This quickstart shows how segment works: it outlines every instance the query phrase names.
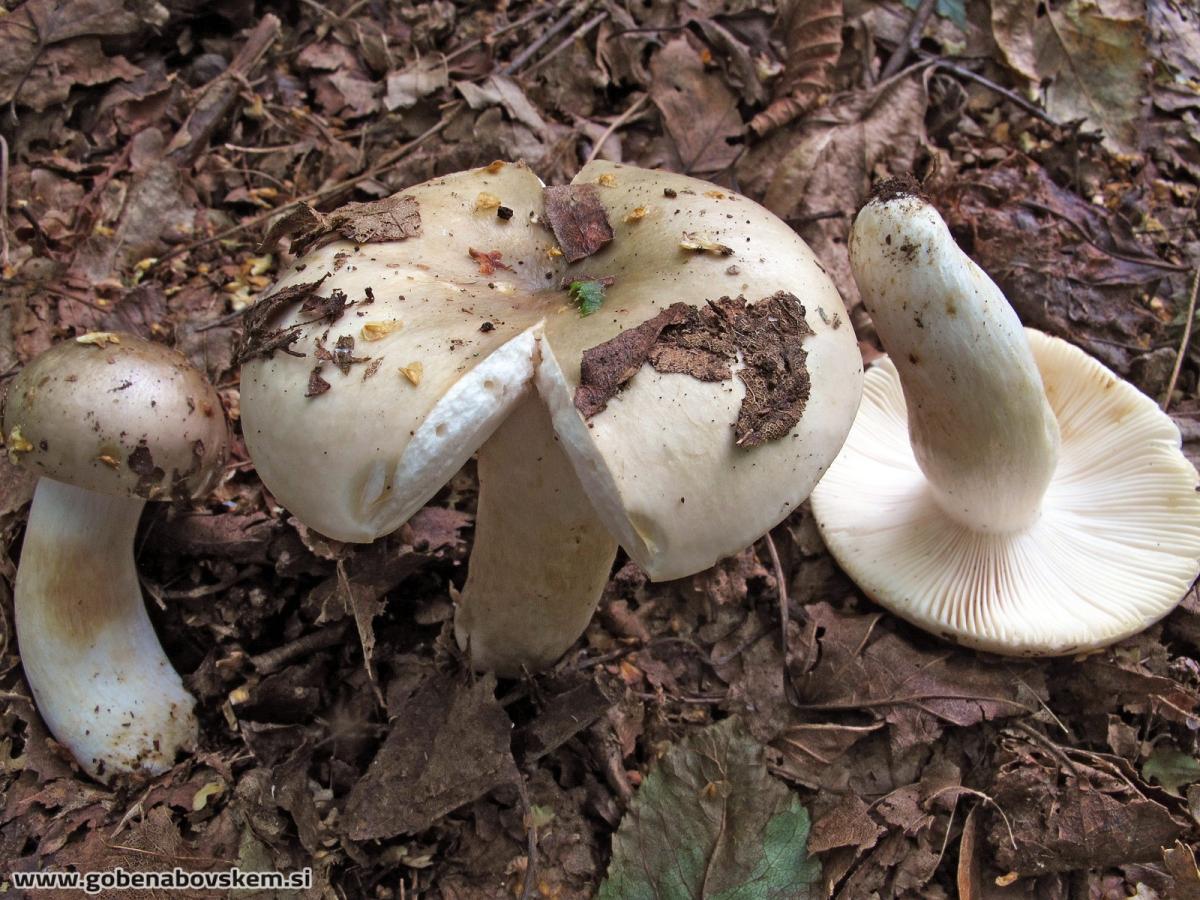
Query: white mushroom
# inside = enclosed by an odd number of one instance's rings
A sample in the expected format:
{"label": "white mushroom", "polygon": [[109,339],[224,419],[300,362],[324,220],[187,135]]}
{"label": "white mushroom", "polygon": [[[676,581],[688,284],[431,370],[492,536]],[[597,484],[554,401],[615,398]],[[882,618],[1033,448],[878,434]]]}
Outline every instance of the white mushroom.
{"label": "white mushroom", "polygon": [[[276,290],[332,297],[339,290],[353,305],[334,321],[310,321],[327,303],[283,309],[272,324],[298,338],[287,350],[251,360],[243,368],[241,405],[246,440],[260,475],[275,497],[305,524],[341,541],[370,541],[401,526],[478,450],[481,491],[474,551],[455,629],[477,667],[511,675],[550,664],[578,638],[593,611],[619,544],[655,579],[681,578],[743,548],[796,508],[831,461],[849,428],[861,391],[861,361],[838,293],[810,251],[783,222],[745,198],[689,177],[592,162],[566,190],[569,203],[596,204],[613,238],[572,263],[578,248],[557,240],[551,226],[589,235],[588,210],[564,210],[525,166],[499,164],[430,181],[404,192],[420,214],[420,235],[383,243],[336,241],[307,254]],[[359,360],[342,373],[327,353],[340,341]],[[586,316],[564,288],[573,282],[581,302],[601,304]],[[756,340],[771,344],[775,355],[746,349]],[[704,364],[709,382],[686,374]],[[747,380],[759,387],[747,401]],[[753,380],[773,365],[769,380]]]}
{"label": "white mushroom", "polygon": [[813,493],[812,506],[824,539],[841,566],[870,597],[919,626],[968,646],[1014,655],[1066,654],[1111,643],[1146,628],[1174,608],[1200,571],[1200,507],[1196,471],[1181,453],[1179,431],[1151,400],[1072,345],[1021,326],[1000,290],[957,246],[942,219],[911,185],[889,183],[858,213],[849,247],[854,276],[888,355],[867,372],[863,403],[842,453]]}
{"label": "white mushroom", "polygon": [[185,499],[208,490],[222,469],[228,446],[227,427],[217,393],[181,354],[131,335],[96,333],[57,345],[34,359],[13,382],[6,400],[3,427],[10,459],[40,474],[29,516],[15,583],[15,619],[22,665],[39,710],[50,731],[91,775],[103,781],[125,772],[159,773],[172,766],[178,751],[194,748],[197,732],[193,700],[163,652],[146,612],[134,563],[133,541],[145,500]]}

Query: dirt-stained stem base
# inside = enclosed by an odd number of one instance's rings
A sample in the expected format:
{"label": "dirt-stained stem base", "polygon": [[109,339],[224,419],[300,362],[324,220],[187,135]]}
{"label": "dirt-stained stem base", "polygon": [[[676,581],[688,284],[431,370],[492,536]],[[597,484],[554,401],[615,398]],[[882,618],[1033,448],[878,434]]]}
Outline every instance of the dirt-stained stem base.
{"label": "dirt-stained stem base", "polygon": [[36,487],[15,585],[15,619],[22,665],[42,717],[53,736],[69,749],[86,772],[105,782],[118,772],[163,772],[173,764],[178,750],[193,748],[198,733],[193,701],[162,649],[146,611],[134,564],[133,541],[144,501],[103,495],[43,478]]}
{"label": "dirt-stained stem base", "polygon": [[591,504],[558,444],[542,401],[531,393],[480,450],[478,462],[480,489],[475,540],[468,577],[456,612],[455,631],[459,646],[469,653],[474,668],[512,677],[548,666],[560,657],[585,630],[607,580],[617,545],[593,513]]}

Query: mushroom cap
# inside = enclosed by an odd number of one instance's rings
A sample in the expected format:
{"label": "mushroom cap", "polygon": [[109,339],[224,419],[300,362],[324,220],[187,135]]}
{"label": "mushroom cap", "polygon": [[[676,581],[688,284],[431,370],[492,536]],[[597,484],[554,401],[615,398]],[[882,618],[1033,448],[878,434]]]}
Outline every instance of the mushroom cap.
{"label": "mushroom cap", "polygon": [[[403,241],[357,245],[341,239],[311,252],[279,283],[279,290],[326,277],[317,290],[322,296],[338,289],[357,303],[336,321],[311,324],[292,347],[303,359],[279,352],[243,366],[241,405],[245,437],[260,475],[276,497],[304,523],[336,539],[366,542],[393,531],[421,507],[479,447],[532,387],[551,410],[555,431],[600,519],[631,555],[655,579],[685,576],[741,549],[796,508],[831,461],[851,424],[861,391],[861,360],[839,294],[807,246],[781,220],[748,199],[689,177],[597,162],[584,167],[572,184],[594,185],[615,236],[609,245],[584,259],[568,264],[546,222],[542,182],[522,164],[495,165],[439,178],[404,191],[418,203],[422,232]],[[786,435],[751,448],[737,446],[733,430],[746,389],[739,377],[712,383],[642,365],[603,411],[585,419],[573,405],[584,351],[643,323],[677,301],[700,308],[725,296],[757,303],[782,291],[796,295],[811,333],[802,342],[811,389],[803,413]],[[373,358],[343,373],[327,362],[321,371],[332,387],[320,396],[306,397],[318,337],[328,349],[347,336],[355,339],[353,355]],[[564,279],[613,278],[599,311],[584,317],[562,288]],[[501,254],[499,261],[512,268],[487,274],[469,251]],[[682,248],[688,234],[729,249],[729,255]],[[275,323],[284,328],[307,320],[295,303]],[[503,220],[480,196],[497,198],[513,215]],[[399,373],[420,363],[419,384]]]}
{"label": "mushroom cap", "polygon": [[94,333],[57,344],[34,359],[13,381],[5,401],[3,431],[11,460],[43,476],[103,494],[165,500],[202,494],[213,486],[228,456],[229,434],[220,399],[211,384],[183,355],[167,347],[129,334]]}
{"label": "mushroom cap", "polygon": [[967,646],[1009,655],[1061,655],[1103,646],[1143,630],[1175,608],[1200,571],[1200,506],[1196,470],[1182,454],[1179,430],[1150,399],[1073,345],[1031,329],[1025,330],[1061,433],[1060,457],[1037,520],[1026,529],[1007,533],[982,533],[958,524],[942,511],[916,462],[909,440],[906,406],[897,370],[890,358],[881,358],[866,374],[862,406],[842,452],[813,492],[811,504],[824,540],[841,567],[871,599],[918,626]]}

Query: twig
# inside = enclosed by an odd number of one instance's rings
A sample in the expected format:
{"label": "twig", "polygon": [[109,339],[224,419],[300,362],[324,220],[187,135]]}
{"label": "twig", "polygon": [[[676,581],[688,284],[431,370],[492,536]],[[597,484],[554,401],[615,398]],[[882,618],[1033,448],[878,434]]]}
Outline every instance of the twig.
{"label": "twig", "polygon": [[453,50],[446,55],[445,60],[448,63],[482,44],[487,40],[492,41],[506,34],[510,31],[520,28],[568,4],[564,1],[554,5],[539,5],[533,11],[518,19],[494,31],[485,38],[477,38]]}
{"label": "twig", "polygon": [[935,8],[937,0],[922,0],[915,12],[913,18],[903,38],[893,51],[880,73],[879,81],[885,81],[900,71],[906,61],[919,42],[928,21]]}
{"label": "twig", "polygon": [[998,802],[984,792],[959,785],[951,785],[936,790],[923,800],[927,803],[946,792],[952,790],[974,796],[995,807],[1004,821],[1009,834],[1011,844],[1014,850],[1018,849],[1011,824],[1005,812]]}
{"label": "twig", "polygon": [[340,643],[344,639],[348,624],[347,620],[304,635],[290,642],[260,654],[249,657],[249,661],[260,674],[271,674],[293,660]]}
{"label": "twig", "polygon": [[549,62],[573,43],[583,38],[598,26],[603,21],[609,17],[608,11],[602,11],[582,24],[558,44],[548,53],[534,64],[525,74],[530,76]]}
{"label": "twig", "polygon": [[1082,779],[1082,774],[1077,766],[1066,755],[1062,748],[1045,735],[1024,721],[1017,719],[1009,724],[1045,748],[1057,760],[1068,768],[1077,779]]}
{"label": "twig", "polygon": [[1020,204],[1030,209],[1050,215],[1072,226],[1088,244],[1110,257],[1133,264],[1145,265],[1149,267],[1165,269],[1171,271],[1187,271],[1189,267],[1150,257],[1132,256],[1105,247],[1096,241],[1086,228],[1060,211],[1028,199],[1021,199]]}
{"label": "twig", "polygon": [[9,152],[8,143],[4,137],[0,134],[0,266],[7,268],[10,262],[9,252],[8,221],[8,184]]}
{"label": "twig", "polygon": [[785,669],[788,663],[788,634],[789,610],[789,596],[779,555],[771,534],[767,532],[763,537],[770,557],[777,585],[777,593],[779,610],[780,640]]}
{"label": "twig", "polygon": [[603,145],[612,134],[636,114],[649,99],[649,94],[644,94],[632,104],[613,121],[594,144],[584,164],[594,161],[600,152]]}
{"label": "twig", "polygon": [[213,133],[231,109],[239,93],[241,82],[247,74],[255,69],[279,33],[281,21],[272,14],[266,14],[253,30],[229,66],[203,89],[192,110],[168,146],[164,156],[181,165],[190,165],[208,144]]}
{"label": "twig", "polygon": [[455,101],[450,106],[440,121],[415,138],[398,148],[373,167],[327,187],[309,193],[207,237],[176,248],[165,254],[149,267],[148,271],[155,270],[172,259],[262,224],[278,215],[303,204],[317,202],[351,188],[363,181],[373,178],[400,162],[406,155],[429,138],[441,132],[450,124],[465,105],[462,101]]}
{"label": "twig", "polygon": [[567,12],[562,18],[561,18],[547,29],[542,35],[531,43],[500,71],[502,75],[512,75],[517,71],[530,59],[535,55],[552,39],[568,27],[580,13],[584,11],[589,4],[585,2]]}
{"label": "twig", "polygon": [[1166,412],[1170,404],[1181,370],[1191,336],[1197,301],[1197,291],[1200,286],[1200,268],[1197,268],[1192,280],[1186,320],[1183,334],[1171,376],[1164,396],[1161,403],[1161,409]]}
{"label": "twig", "polygon": [[1037,106],[1014,92],[971,70],[957,65],[945,59],[917,49],[917,55],[923,59],[933,61],[936,68],[940,68],[977,83],[1002,96],[1032,115],[1055,128],[1063,128],[1062,124],[1058,122]]}
{"label": "twig", "polygon": [[531,900],[536,882],[537,868],[537,856],[538,838],[536,824],[534,820],[524,775],[518,772],[517,787],[522,806],[524,821],[527,833],[527,864],[524,876],[524,881],[521,900]]}

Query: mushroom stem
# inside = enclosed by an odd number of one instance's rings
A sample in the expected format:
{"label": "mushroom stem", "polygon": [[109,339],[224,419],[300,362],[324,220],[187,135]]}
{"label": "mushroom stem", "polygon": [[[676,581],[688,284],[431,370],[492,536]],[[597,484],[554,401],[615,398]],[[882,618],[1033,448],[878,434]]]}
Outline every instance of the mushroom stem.
{"label": "mushroom stem", "polygon": [[172,766],[178,749],[194,747],[197,735],[194,701],[164,653],[147,614],[134,564],[133,545],[137,525],[145,500],[100,494],[43,477],[36,487],[15,584],[15,621],[24,671],[39,710],[50,731],[91,775],[104,782],[119,772],[161,773]]}
{"label": "mushroom stem", "polygon": [[908,192],[892,190],[880,194],[862,209],[853,226],[849,249],[854,278],[884,347],[898,370],[904,393],[913,452],[939,506],[950,517],[969,528],[982,532],[1001,533],[1022,530],[1038,519],[1043,497],[1058,463],[1059,429],[1023,328],[999,288],[957,245],[944,222],[931,205]]}
{"label": "mushroom stem", "polygon": [[549,415],[541,399],[531,392],[478,452],[478,472],[480,487],[474,544],[467,581],[459,600],[454,629],[459,645],[470,654],[473,667],[511,677],[549,665],[559,658],[584,631],[606,584],[617,545],[595,513],[553,431]]}

